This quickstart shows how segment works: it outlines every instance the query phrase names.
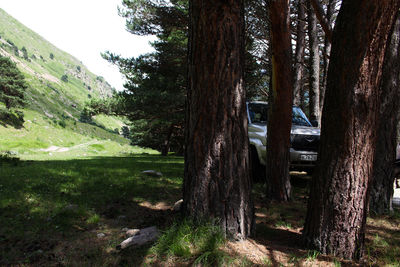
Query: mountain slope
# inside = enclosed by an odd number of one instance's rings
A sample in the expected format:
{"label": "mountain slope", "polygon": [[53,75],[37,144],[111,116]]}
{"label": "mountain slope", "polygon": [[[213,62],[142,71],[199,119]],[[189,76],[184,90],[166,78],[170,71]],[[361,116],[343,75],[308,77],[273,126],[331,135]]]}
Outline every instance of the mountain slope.
{"label": "mountain slope", "polygon": [[[111,96],[114,90],[103,78],[92,73],[77,59],[59,49],[0,9],[0,55],[11,58],[24,75],[29,87],[26,92],[27,105],[23,110],[25,122],[22,128],[16,129],[0,120],[0,164],[2,154],[7,153],[15,155],[23,159],[66,159],[82,157],[119,155],[142,151],[142,149],[129,146],[129,141],[118,134],[124,124],[120,118],[101,115],[95,117],[91,125],[78,121],[85,103],[92,98],[106,98]],[[0,102],[0,116],[5,104]]]}
{"label": "mountain slope", "polygon": [[85,102],[92,97],[99,98],[107,97],[111,95],[113,90],[109,84],[101,77],[97,76],[89,71],[79,60],[59,49],[31,30],[20,23],[4,11],[0,9],[0,54],[11,58],[25,75],[30,88],[27,93],[27,99],[29,103],[29,108],[36,110],[52,118],[70,117],[79,118],[79,114]]}

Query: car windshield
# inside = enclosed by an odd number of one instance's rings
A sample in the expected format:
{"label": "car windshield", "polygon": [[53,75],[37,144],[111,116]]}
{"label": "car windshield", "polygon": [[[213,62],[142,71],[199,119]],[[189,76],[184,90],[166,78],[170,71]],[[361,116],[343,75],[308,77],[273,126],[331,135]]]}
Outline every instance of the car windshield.
{"label": "car windshield", "polygon": [[299,107],[293,107],[292,116],[292,124],[301,126],[305,126],[312,127],[311,123],[309,121],[306,116],[303,112]]}
{"label": "car windshield", "polygon": [[[267,123],[268,113],[268,105],[263,103],[250,103],[248,106],[249,118],[251,123],[256,123],[265,124]],[[306,116],[303,112],[299,107],[293,107],[292,114],[292,123],[293,125],[304,126],[312,127],[311,123],[309,121]]]}

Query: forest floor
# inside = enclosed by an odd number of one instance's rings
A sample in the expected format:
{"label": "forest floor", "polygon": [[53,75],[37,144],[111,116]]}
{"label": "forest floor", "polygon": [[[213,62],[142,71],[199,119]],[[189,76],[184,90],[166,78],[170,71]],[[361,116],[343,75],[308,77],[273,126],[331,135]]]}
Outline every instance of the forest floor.
{"label": "forest floor", "polygon": [[[94,157],[85,159],[67,160],[0,162],[0,266],[173,266],[192,266],[195,261],[195,257],[155,257],[151,244],[136,248],[130,248],[120,251],[115,247],[126,238],[124,228],[139,229],[155,225],[163,232],[176,222],[181,220],[180,214],[171,210],[174,203],[181,198],[181,191],[183,171],[183,161],[182,157],[151,155],[145,153],[123,157]],[[352,262],[320,254],[302,247],[301,233],[305,218],[310,178],[304,173],[292,173],[293,201],[289,203],[265,203],[263,193],[263,186],[256,183],[253,190],[256,210],[256,228],[255,235],[246,241],[238,242],[228,241],[218,248],[225,256],[230,258],[225,265],[254,266],[400,266],[400,211],[396,210],[392,215],[367,218],[366,254],[360,262]],[[145,170],[155,170],[162,173],[163,177],[152,177],[141,173]]]}

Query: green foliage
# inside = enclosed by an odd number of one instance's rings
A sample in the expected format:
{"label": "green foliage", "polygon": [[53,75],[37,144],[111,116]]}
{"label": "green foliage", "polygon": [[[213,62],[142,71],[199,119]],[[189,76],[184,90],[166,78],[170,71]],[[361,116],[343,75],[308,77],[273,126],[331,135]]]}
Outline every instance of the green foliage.
{"label": "green foliage", "polygon": [[0,152],[0,165],[1,167],[2,163],[9,163],[15,166],[20,162],[20,160],[17,156],[17,153],[12,151],[6,151],[4,152]]}
{"label": "green foliage", "polygon": [[30,61],[27,49],[24,47],[26,46],[22,47],[21,51],[23,52],[23,56],[25,60]]}
{"label": "green foliage", "polygon": [[[157,40],[152,43],[155,52],[134,58],[123,58],[107,51],[103,56],[108,61],[117,65],[128,81],[125,85],[126,91],[118,95],[124,100],[119,102],[131,122],[131,135],[132,143],[137,145],[146,146],[163,151],[164,154],[170,150],[177,152],[183,151],[184,115],[186,90],[188,27],[188,0],[182,0],[153,0],[149,1],[139,0],[125,0],[119,14],[126,18],[127,27],[130,32],[137,35],[157,35]],[[266,73],[260,67],[259,61],[247,51],[246,56],[245,78],[248,85],[248,96],[252,98],[260,87],[265,87],[264,77]],[[255,48],[253,38],[246,36],[247,43],[245,48],[249,51]]]}
{"label": "green foliage", "polygon": [[69,81],[68,77],[69,76],[65,74],[63,75],[62,75],[61,79],[62,81],[67,83]]}
{"label": "green foliage", "polygon": [[51,52],[49,56],[52,61],[54,58],[54,54],[52,53]]}
{"label": "green foliage", "polygon": [[24,116],[23,112],[16,110],[5,110],[1,108],[0,109],[0,125],[6,126],[9,125],[17,129],[19,129],[23,127],[24,120]]}
{"label": "green foliage", "polygon": [[222,231],[216,223],[203,221],[204,222],[196,222],[186,219],[182,221],[174,224],[158,239],[156,244],[152,247],[151,252],[156,255],[157,258],[163,259],[173,257],[177,257],[185,259],[194,259],[194,265],[213,266],[220,265],[227,257],[227,255],[219,249],[225,242],[225,239]]}
{"label": "green foliage", "polygon": [[21,107],[26,103],[24,99],[27,87],[24,76],[22,74],[18,69],[15,63],[14,63],[8,58],[0,56],[0,101],[4,103],[7,109]]}

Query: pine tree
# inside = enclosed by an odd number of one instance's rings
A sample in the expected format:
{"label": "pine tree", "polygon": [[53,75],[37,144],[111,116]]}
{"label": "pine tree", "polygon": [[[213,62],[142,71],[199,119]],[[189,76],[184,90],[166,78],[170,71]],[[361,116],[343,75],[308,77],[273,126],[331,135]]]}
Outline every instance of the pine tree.
{"label": "pine tree", "polygon": [[10,59],[6,57],[0,56],[0,101],[4,103],[7,109],[15,108],[23,106],[25,104],[24,97],[25,91],[27,88],[24,77],[15,64]]}

